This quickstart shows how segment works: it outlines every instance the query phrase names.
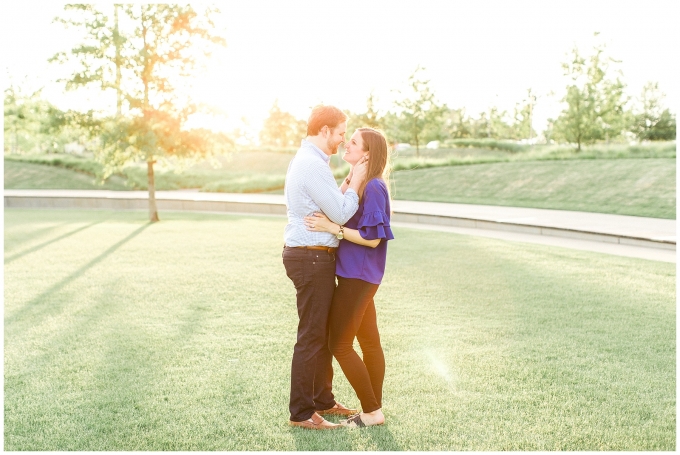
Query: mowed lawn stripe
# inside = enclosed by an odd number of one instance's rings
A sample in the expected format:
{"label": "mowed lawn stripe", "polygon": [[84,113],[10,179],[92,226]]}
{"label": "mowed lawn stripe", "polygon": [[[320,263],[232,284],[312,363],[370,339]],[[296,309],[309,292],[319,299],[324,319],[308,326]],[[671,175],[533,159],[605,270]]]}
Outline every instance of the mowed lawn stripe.
{"label": "mowed lawn stripe", "polygon": [[618,214],[673,219],[676,215],[676,160],[669,158],[655,159],[614,159],[514,162],[455,166],[394,172],[394,195],[395,199],[541,208]]}
{"label": "mowed lawn stripe", "polygon": [[[294,290],[281,264],[283,218],[162,212],[160,223],[147,224],[143,212],[5,210],[5,277],[5,450],[675,450],[675,266],[671,264],[460,235],[397,228],[389,249],[387,276],[375,300],[387,362],[384,402],[387,426],[360,431],[310,432],[287,427],[290,362],[297,324]],[[360,405],[336,363],[334,387],[338,399],[352,406]]]}

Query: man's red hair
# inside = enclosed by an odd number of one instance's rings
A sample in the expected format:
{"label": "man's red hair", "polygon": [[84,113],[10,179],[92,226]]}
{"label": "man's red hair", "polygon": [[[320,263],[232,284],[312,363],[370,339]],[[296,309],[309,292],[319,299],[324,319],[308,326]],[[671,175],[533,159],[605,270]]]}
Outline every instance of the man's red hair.
{"label": "man's red hair", "polygon": [[308,120],[307,125],[307,136],[316,136],[324,126],[328,126],[331,130],[338,126],[341,123],[346,121],[348,117],[346,114],[336,107],[330,106],[319,105],[314,107]]}

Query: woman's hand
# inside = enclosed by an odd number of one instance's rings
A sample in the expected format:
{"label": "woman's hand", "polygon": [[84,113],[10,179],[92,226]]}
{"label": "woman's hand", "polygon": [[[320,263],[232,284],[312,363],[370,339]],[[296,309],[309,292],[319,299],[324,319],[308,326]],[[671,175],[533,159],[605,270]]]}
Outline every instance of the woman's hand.
{"label": "woman's hand", "polygon": [[318,232],[327,232],[331,233],[335,235],[339,230],[340,226],[338,224],[334,223],[327,218],[323,213],[319,213],[315,212],[312,216],[305,217],[304,219],[307,230]]}

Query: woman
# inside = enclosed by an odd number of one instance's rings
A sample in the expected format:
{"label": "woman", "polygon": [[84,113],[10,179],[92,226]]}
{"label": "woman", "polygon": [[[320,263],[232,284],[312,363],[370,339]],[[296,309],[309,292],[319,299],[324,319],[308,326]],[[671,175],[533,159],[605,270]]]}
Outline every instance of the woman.
{"label": "woman", "polygon": [[[368,160],[368,169],[365,181],[359,189],[359,208],[353,217],[343,226],[333,223],[325,215],[317,213],[305,219],[307,230],[329,232],[342,238],[336,254],[336,273],[338,281],[331,307],[329,318],[329,347],[358,396],[362,406],[362,412],[340,423],[349,427],[360,427],[384,424],[385,418],[381,410],[382,388],[385,371],[385,363],[377,326],[374,298],[384,274],[388,241],[394,238],[390,228],[390,197],[388,187],[388,151],[385,136],[380,132],[371,128],[359,128],[346,145],[343,159],[353,167],[360,162]],[[353,339],[357,337],[363,354],[363,359],[353,350]],[[351,172],[343,187],[349,184]]]}

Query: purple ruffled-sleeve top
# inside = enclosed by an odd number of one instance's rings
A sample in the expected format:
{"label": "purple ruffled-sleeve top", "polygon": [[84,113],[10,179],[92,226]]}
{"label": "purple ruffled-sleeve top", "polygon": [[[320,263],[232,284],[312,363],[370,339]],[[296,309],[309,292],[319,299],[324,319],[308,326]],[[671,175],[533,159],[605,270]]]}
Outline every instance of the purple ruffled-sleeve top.
{"label": "purple ruffled-sleeve top", "polygon": [[381,179],[376,178],[369,181],[366,186],[357,211],[351,219],[344,226],[348,228],[358,230],[362,238],[369,240],[382,239],[377,247],[373,248],[357,244],[341,239],[336,255],[336,274],[342,277],[360,279],[375,284],[380,284],[385,271],[387,248],[387,241],[395,238],[390,228],[390,204],[388,192],[385,182]]}

